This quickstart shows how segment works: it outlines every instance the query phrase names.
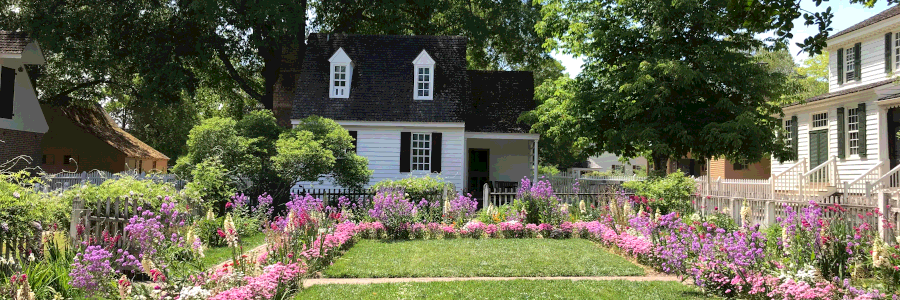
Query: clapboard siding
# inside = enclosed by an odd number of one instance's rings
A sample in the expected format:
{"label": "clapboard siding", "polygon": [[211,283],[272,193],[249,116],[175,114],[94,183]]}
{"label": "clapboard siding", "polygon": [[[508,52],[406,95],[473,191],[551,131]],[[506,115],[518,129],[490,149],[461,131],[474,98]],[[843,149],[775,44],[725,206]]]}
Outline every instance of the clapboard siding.
{"label": "clapboard siding", "polygon": [[[865,141],[867,146],[867,158],[863,159],[856,155],[850,155],[848,149],[846,159],[838,159],[838,171],[841,182],[850,182],[879,163],[882,159],[881,143],[879,141],[879,126],[883,126],[879,123],[879,118],[882,114],[875,101],[876,95],[870,92],[862,92],[841,101],[825,107],[819,106],[811,108],[800,108],[785,112],[785,118],[788,119],[795,114],[798,118],[799,152],[799,158],[806,158],[808,163],[810,157],[809,138],[809,132],[812,114],[820,113],[824,111],[828,111],[828,144],[828,157],[837,156],[837,143],[838,135],[837,108],[842,106],[846,109],[857,108],[860,102],[866,102],[866,124],[867,128]],[[771,171],[773,175],[781,173],[796,162],[779,163],[773,159]],[[849,140],[846,144],[849,146]]]}
{"label": "clapboard siding", "polygon": [[[407,127],[349,127],[345,129],[357,131],[357,154],[366,157],[369,161],[369,169],[373,171],[369,186],[387,179],[393,180],[405,178],[409,176],[423,176],[427,173],[403,173],[399,172],[400,156],[400,140],[401,132],[442,132],[442,146],[441,159],[442,171],[439,176],[452,183],[458,188],[463,188],[464,146],[464,132],[462,128],[436,128],[420,127],[408,128]],[[322,183],[316,182],[300,182],[295,188],[303,187],[310,188],[341,188],[325,178]]]}
{"label": "clapboard siding", "polygon": [[[866,36],[863,40],[854,40],[838,45],[829,45],[830,54],[829,59],[829,92],[836,92],[842,90],[885,80],[888,77],[884,70],[884,35]],[[837,49],[844,48],[845,57],[847,49],[853,49],[854,44],[858,42],[862,42],[861,49],[862,54],[861,81],[850,80],[838,86],[837,77]]]}

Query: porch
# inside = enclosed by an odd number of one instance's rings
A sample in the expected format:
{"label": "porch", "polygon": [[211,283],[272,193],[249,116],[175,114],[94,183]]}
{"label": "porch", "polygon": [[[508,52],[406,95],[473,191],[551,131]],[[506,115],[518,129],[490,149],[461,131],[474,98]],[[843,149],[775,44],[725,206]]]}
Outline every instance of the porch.
{"label": "porch", "polygon": [[474,195],[481,195],[485,184],[492,188],[515,188],[524,176],[533,180],[537,178],[538,146],[539,135],[524,133],[503,133],[465,132],[465,164],[464,169],[465,191]]}

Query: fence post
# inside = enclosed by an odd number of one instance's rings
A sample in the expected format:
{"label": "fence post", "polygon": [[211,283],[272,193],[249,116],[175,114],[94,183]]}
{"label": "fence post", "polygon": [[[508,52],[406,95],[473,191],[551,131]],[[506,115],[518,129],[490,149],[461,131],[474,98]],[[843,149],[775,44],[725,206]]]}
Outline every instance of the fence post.
{"label": "fence post", "polygon": [[769,181],[770,192],[770,196],[766,198],[773,199],[774,199],[775,195],[775,180],[774,176],[770,176]]}
{"label": "fence post", "polygon": [[886,243],[890,242],[891,232],[884,225],[891,216],[891,213],[889,205],[891,198],[890,193],[878,193],[878,202],[877,204],[880,214],[878,214],[878,225],[879,237]]}
{"label": "fence post", "polygon": [[742,200],[735,197],[736,198],[730,198],[730,206],[731,214],[732,218],[736,221],[737,224],[743,224],[741,218],[740,211],[742,207]]}
{"label": "fence post", "polygon": [[489,198],[490,192],[490,188],[488,183],[485,183],[483,186],[483,204],[482,208],[484,209],[488,207]]}
{"label": "fence post", "polygon": [[765,221],[767,226],[770,226],[776,223],[776,217],[775,210],[776,208],[775,201],[766,201],[765,205],[765,212],[766,216]]}
{"label": "fence post", "polygon": [[73,199],[69,234],[72,241],[76,241],[77,231],[77,226],[81,220],[82,206],[82,202],[80,198],[76,197],[77,198]]}

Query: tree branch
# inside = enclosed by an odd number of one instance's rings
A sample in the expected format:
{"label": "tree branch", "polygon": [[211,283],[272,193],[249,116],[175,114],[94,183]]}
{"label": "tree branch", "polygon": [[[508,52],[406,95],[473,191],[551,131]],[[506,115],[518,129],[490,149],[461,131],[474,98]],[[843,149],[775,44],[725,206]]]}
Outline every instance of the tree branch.
{"label": "tree branch", "polygon": [[248,94],[252,98],[258,101],[262,101],[262,95],[255,91],[244,78],[240,76],[232,63],[229,58],[225,53],[221,46],[217,46],[217,56],[222,62],[229,74],[232,79],[236,81],[242,90]]}

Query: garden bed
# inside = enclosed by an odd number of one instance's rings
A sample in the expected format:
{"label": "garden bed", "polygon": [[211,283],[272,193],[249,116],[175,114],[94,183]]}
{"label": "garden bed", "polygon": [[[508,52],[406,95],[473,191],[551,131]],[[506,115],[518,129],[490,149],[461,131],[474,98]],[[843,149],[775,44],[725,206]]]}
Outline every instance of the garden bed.
{"label": "garden bed", "polygon": [[468,299],[719,299],[707,297],[696,288],[677,282],[659,282],[650,281],[640,282],[616,280],[612,281],[533,280],[532,280],[512,280],[508,281],[465,281],[375,284],[344,284],[318,285],[301,291],[292,299]]}
{"label": "garden bed", "polygon": [[628,276],[645,275],[644,269],[619,256],[607,252],[590,241],[582,239],[555,240],[551,239],[465,239],[443,240],[387,241],[363,240],[353,247],[330,267],[325,270],[325,275],[329,277],[375,278],[388,277],[471,277],[478,276],[495,277],[518,276],[526,277],[543,276]]}

